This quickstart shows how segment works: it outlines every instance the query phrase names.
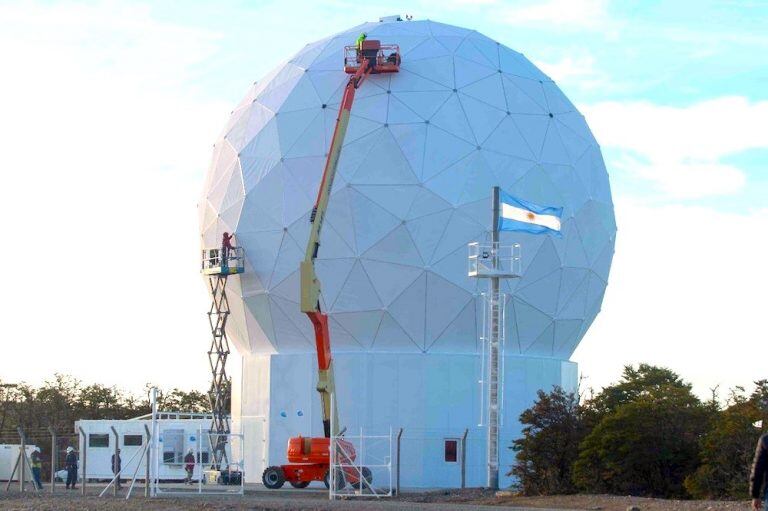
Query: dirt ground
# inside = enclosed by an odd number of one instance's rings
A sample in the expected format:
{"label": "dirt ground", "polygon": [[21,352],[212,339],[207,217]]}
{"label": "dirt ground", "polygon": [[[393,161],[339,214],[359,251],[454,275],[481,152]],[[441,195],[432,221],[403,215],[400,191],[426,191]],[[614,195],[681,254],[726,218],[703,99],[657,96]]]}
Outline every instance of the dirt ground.
{"label": "dirt ground", "polygon": [[632,505],[644,511],[749,511],[750,501],[717,501],[673,500],[605,495],[567,495],[540,497],[526,497],[504,496],[505,492],[501,492],[502,496],[497,496],[496,492],[480,489],[429,492],[422,494],[403,495],[403,498],[411,502],[441,502],[455,504],[459,503],[517,509],[536,509],[602,511],[625,511]]}
{"label": "dirt ground", "polygon": [[95,494],[84,497],[78,492],[59,492],[55,495],[45,494],[21,494],[13,490],[7,493],[0,489],[0,509],[24,511],[101,511],[179,511],[183,510],[202,511],[324,511],[347,510],[374,511],[394,510],[411,511],[421,510],[450,511],[494,511],[498,509],[535,510],[626,511],[629,506],[635,506],[642,511],[748,511],[749,505],[748,501],[732,502],[708,501],[683,501],[599,495],[586,495],[539,497],[496,496],[494,492],[477,489],[405,493],[398,498],[375,500],[363,500],[351,499],[331,502],[324,491],[314,490],[248,491],[244,497],[219,496],[145,499],[141,493],[127,501],[123,498],[110,496],[100,498]]}

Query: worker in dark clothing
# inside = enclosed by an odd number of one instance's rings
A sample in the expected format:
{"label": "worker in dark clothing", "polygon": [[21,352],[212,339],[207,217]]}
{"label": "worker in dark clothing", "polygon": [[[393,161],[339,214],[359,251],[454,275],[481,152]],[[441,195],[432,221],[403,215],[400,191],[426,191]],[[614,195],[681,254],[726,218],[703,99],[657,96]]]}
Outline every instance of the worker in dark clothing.
{"label": "worker in dark clothing", "polygon": [[224,232],[222,238],[222,243],[221,256],[222,260],[221,264],[223,268],[224,266],[229,267],[229,253],[234,247],[232,243],[232,239],[234,238],[234,234],[229,234],[228,232]]}
{"label": "worker in dark clothing", "polygon": [[195,457],[192,449],[189,449],[184,459],[186,475],[185,484],[192,484],[192,479],[195,466]]}
{"label": "worker in dark clothing", "polygon": [[755,511],[759,511],[763,508],[768,511],[768,500],[764,505],[761,496],[766,485],[766,477],[768,474],[768,433],[762,435],[758,441],[751,472],[750,477],[750,492],[752,499],[752,506]]}
{"label": "worker in dark clothing", "polygon": [[39,447],[35,447],[31,455],[30,460],[32,473],[35,486],[39,489],[43,489],[41,479],[41,475],[42,461]]}
{"label": "worker in dark clothing", "polygon": [[71,446],[66,449],[65,467],[67,471],[67,475],[66,486],[67,489],[76,489],[77,476],[78,466],[78,459],[74,450]]}
{"label": "worker in dark clothing", "polygon": [[[121,471],[121,464],[120,449],[117,449],[117,455],[113,454],[111,458],[111,462],[113,474],[117,476]],[[117,490],[121,489],[120,477],[116,478],[115,483]]]}

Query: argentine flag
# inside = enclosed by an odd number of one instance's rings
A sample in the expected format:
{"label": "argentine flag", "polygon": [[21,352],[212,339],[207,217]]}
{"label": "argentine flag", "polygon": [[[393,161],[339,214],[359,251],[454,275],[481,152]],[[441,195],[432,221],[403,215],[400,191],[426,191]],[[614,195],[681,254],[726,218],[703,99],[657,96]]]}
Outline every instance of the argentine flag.
{"label": "argentine flag", "polygon": [[504,231],[521,231],[536,234],[544,234],[551,233],[560,236],[561,226],[562,208],[537,205],[511,196],[500,191],[500,205],[499,230]]}

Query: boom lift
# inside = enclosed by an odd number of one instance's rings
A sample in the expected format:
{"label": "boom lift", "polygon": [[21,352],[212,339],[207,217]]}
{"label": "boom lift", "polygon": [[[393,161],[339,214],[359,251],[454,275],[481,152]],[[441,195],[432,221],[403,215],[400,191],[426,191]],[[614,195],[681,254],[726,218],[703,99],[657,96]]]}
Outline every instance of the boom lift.
{"label": "boom lift", "polygon": [[[326,487],[330,487],[330,439],[340,435],[338,413],[334,396],[335,386],[327,315],[321,310],[320,301],[321,285],[315,271],[315,261],[319,252],[321,231],[356,92],[366,78],[371,74],[399,72],[400,54],[398,45],[383,45],[377,40],[364,40],[360,46],[345,46],[344,71],[351,75],[345,87],[317,198],[310,217],[311,228],[305,258],[300,264],[301,309],[309,318],[314,328],[318,367],[318,378],[317,389],[321,396],[324,437],[309,438],[298,436],[289,439],[287,450],[288,464],[268,467],[261,478],[266,488],[279,489],[287,481],[296,488],[304,488],[312,481],[324,481]],[[361,474],[354,470],[348,470],[334,477],[336,489],[341,489],[348,481],[354,488],[362,488]],[[343,446],[342,452],[349,453],[346,462],[354,461],[355,455],[353,446],[344,440],[338,440]],[[370,485],[371,474],[369,469],[363,467],[362,476]]]}

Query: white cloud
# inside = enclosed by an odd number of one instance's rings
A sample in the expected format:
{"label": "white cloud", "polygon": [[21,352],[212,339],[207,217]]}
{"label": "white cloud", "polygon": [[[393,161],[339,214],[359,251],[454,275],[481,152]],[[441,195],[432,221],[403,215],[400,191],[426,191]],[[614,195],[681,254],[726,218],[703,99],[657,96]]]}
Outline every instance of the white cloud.
{"label": "white cloud", "polygon": [[602,147],[616,148],[624,152],[623,157],[612,163],[654,183],[671,198],[693,198],[737,192],[745,185],[745,177],[742,170],[722,162],[722,158],[750,149],[768,147],[768,136],[764,127],[764,119],[768,118],[768,101],[751,102],[744,97],[723,97],[697,103],[687,107],[668,107],[646,102],[605,102],[581,107]]}
{"label": "white cloud", "polygon": [[612,82],[606,74],[595,65],[595,59],[590,53],[582,51],[571,55],[567,55],[556,61],[545,61],[538,59],[534,60],[534,64],[542,70],[562,88],[564,86],[570,90],[575,89],[586,91],[592,91],[599,90],[603,92],[617,89],[617,84]]}
{"label": "white cloud", "polygon": [[[6,339],[18,346],[0,360],[3,378],[36,380],[56,372],[74,372],[77,377],[136,387],[147,381],[205,386],[207,335],[204,286],[198,279],[196,201],[213,142],[230,106],[199,94],[194,85],[194,67],[216,51],[218,35],[156,21],[146,8],[118,2],[88,4],[24,4],[0,6],[0,46],[5,48],[0,86],[0,133],[4,197],[0,207],[4,227],[0,236],[1,265],[21,271],[5,273],[4,288],[9,291],[0,300]],[[178,383],[179,367],[189,367],[189,377]]]}
{"label": "white cloud", "polygon": [[535,64],[554,80],[559,82],[566,81],[576,78],[582,78],[591,76],[595,73],[594,64],[594,58],[590,55],[582,55],[577,57],[567,56],[556,62],[550,62],[536,61]]}
{"label": "white cloud", "polygon": [[768,239],[761,234],[768,231],[768,208],[747,215],[719,212],[709,208],[676,205],[652,207],[619,198],[616,207],[620,230],[608,289],[601,313],[573,357],[588,377],[587,384],[598,388],[616,380],[622,364],[648,362],[669,367],[695,383],[697,392],[705,397],[708,388],[721,384],[721,390],[737,385],[750,385],[752,381],[765,377],[765,361],[759,349],[768,339],[765,327],[764,296],[768,283],[768,270],[764,261],[768,248]]}
{"label": "white cloud", "polygon": [[505,22],[515,25],[538,24],[555,25],[563,28],[567,27],[578,28],[596,28],[606,23],[608,19],[607,6],[607,0],[549,0],[542,2],[534,2],[527,5],[513,7],[503,10],[501,17]]}

